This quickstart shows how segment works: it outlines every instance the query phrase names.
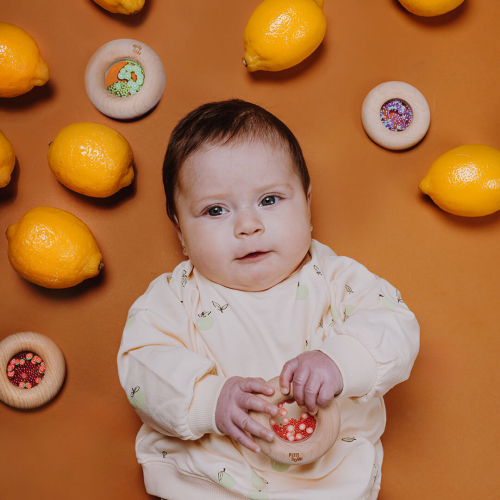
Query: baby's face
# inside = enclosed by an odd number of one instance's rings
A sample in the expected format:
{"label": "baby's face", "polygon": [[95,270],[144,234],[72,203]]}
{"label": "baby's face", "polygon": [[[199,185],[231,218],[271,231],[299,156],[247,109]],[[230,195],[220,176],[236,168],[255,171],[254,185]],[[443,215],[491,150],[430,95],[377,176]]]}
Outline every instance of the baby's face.
{"label": "baby's face", "polygon": [[190,156],[181,167],[179,178],[179,188],[176,198],[176,204],[179,222],[179,237],[195,268],[208,279],[230,288],[247,291],[260,291],[270,288],[284,279],[297,268],[308,252],[311,241],[310,212],[310,188],[307,197],[290,155],[283,150],[258,141],[239,141],[229,145],[205,148]]}

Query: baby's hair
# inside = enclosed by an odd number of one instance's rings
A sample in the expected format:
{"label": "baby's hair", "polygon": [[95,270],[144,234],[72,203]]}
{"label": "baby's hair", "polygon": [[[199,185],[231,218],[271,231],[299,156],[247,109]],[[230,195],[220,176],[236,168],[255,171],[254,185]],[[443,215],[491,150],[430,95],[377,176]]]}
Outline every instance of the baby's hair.
{"label": "baby's hair", "polygon": [[233,99],[224,101],[208,103],[200,106],[181,119],[171,134],[163,165],[163,181],[166,198],[167,214],[174,224],[178,225],[175,197],[177,189],[180,169],[188,157],[203,146],[224,145],[235,139],[257,139],[266,141],[275,146],[282,147],[290,154],[306,195],[310,184],[308,169],[299,144],[294,135],[284,123],[272,114],[258,105],[238,99]]}

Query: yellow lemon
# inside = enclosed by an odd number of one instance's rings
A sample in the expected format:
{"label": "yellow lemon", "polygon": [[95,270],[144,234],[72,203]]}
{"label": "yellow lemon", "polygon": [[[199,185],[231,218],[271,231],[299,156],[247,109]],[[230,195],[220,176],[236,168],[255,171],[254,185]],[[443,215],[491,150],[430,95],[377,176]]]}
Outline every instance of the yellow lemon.
{"label": "yellow lemon", "polygon": [[42,60],[38,46],[35,40],[26,32],[22,29],[10,23],[0,22],[0,97],[16,97],[29,91],[35,86],[43,86],[49,79],[49,69],[47,64]]}
{"label": "yellow lemon", "polygon": [[454,9],[464,2],[464,0],[399,0],[400,3],[409,11],[414,14],[421,16],[430,17],[440,15],[448,12]]}
{"label": "yellow lemon", "polygon": [[469,217],[482,216],[490,214],[500,210],[500,151],[493,147],[482,145],[466,145],[455,148],[439,157],[431,166],[429,171],[419,185],[420,190],[431,197],[434,202],[442,209],[452,214]]}
{"label": "yellow lemon", "polygon": [[48,207],[37,207],[26,212],[19,222],[11,225],[7,228],[6,235],[8,242],[8,257],[12,266],[24,279],[41,286],[48,288],[66,288],[76,285],[86,279],[96,276],[103,267],[102,256],[92,233],[85,223],[71,213],[60,209]]}
{"label": "yellow lemon", "polygon": [[250,71],[264,70],[269,71],[278,71],[289,68],[301,62],[314,52],[321,43],[326,33],[326,19],[323,12],[323,0],[264,0],[255,10],[249,20],[244,33],[244,41],[245,51],[243,62]]}
{"label": "yellow lemon", "polygon": [[14,168],[15,164],[15,155],[12,146],[4,134],[0,130],[0,188],[4,187],[8,185],[11,179],[11,174]]}
{"label": "yellow lemon", "polygon": [[117,131],[105,125],[89,122],[82,122],[69,125],[61,129],[49,146],[47,155],[49,167],[60,182],[73,191],[89,196],[101,198],[110,196],[133,181],[134,175],[133,163],[134,161],[132,148],[126,139]]}
{"label": "yellow lemon", "polygon": [[112,13],[117,13],[130,15],[139,12],[143,7],[146,0],[94,0],[94,2],[106,10]]}

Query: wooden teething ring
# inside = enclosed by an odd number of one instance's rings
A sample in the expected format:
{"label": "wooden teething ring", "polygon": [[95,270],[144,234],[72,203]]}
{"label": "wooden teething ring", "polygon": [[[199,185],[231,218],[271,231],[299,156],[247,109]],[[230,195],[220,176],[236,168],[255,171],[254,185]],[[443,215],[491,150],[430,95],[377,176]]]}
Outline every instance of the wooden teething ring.
{"label": "wooden teething ring", "polygon": [[[291,465],[303,465],[314,462],[324,455],[333,445],[337,439],[339,433],[341,420],[339,408],[334,398],[326,407],[319,407],[316,417],[316,428],[311,436],[303,442],[287,442],[276,436],[271,442],[255,436],[252,437],[264,454],[279,463]],[[275,391],[272,396],[258,395],[263,399],[274,405],[293,398],[293,386],[288,394],[282,394],[280,389],[279,376],[267,381],[268,384],[274,387]],[[248,414],[266,428],[270,428],[270,414],[249,410]]]}
{"label": "wooden teething ring", "polygon": [[[88,96],[97,109],[109,117],[120,119],[127,119],[136,118],[144,114],[154,107],[161,98],[165,85],[165,72],[159,56],[147,45],[139,41],[131,39],[118,39],[101,46],[93,55],[88,62],[85,74],[85,85]],[[123,61],[130,59],[140,64],[144,72],[144,82],[141,89],[134,95],[127,97],[118,97],[110,93],[105,86],[105,76],[107,72],[116,62]]]}
{"label": "wooden teething ring", "polygon": [[[362,122],[367,134],[374,142],[387,149],[398,150],[409,148],[419,142],[426,135],[430,122],[430,112],[428,104],[423,94],[410,84],[396,81],[390,81],[378,85],[369,92],[362,105]],[[405,130],[393,131],[384,125],[380,117],[383,105],[389,101],[397,99],[404,101],[412,108],[412,121]]]}
{"label": "wooden teething ring", "polygon": [[[66,369],[64,357],[57,344],[47,337],[35,332],[25,331],[8,336],[0,342],[0,400],[10,406],[22,409],[36,408],[50,401],[59,391],[63,383]],[[45,361],[46,373],[39,385],[28,389],[19,388],[13,385],[8,378],[6,369],[11,359],[18,353],[26,350],[35,352]]]}

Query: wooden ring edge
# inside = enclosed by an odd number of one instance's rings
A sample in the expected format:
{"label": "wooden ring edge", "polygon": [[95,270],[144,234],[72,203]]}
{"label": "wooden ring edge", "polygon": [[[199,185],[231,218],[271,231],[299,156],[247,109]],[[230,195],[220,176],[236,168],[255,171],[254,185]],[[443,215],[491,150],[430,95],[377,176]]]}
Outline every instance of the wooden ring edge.
{"label": "wooden ring edge", "polygon": [[[66,370],[65,360],[61,350],[53,340],[39,333],[28,331],[13,334],[0,341],[0,400],[12,407],[23,409],[35,408],[43,405],[52,399],[59,391],[63,384]],[[26,349],[32,350],[42,357],[49,369],[46,374],[41,384],[28,390],[16,388],[8,378],[4,366],[14,354]]]}
{"label": "wooden ring edge", "polygon": [[[290,453],[300,453],[307,456],[311,451],[316,452],[310,454],[309,458],[302,459],[299,465],[304,465],[316,461],[330,449],[338,438],[341,422],[339,409],[336,400],[333,398],[329,405],[325,407],[319,407],[316,416],[317,421],[321,423],[320,432],[316,432],[303,443],[293,442],[288,443],[279,439],[277,436],[270,442],[257,436],[251,436],[259,446],[265,455],[279,463],[290,465],[297,465],[295,460],[283,458]],[[275,388],[275,392],[270,396],[262,395],[258,395],[273,405],[288,399],[293,399],[293,388],[291,385],[289,394],[282,394],[279,385],[279,376],[266,382]],[[269,415],[264,412],[248,411],[249,416],[265,427],[269,426]],[[323,430],[329,428],[330,425],[333,431],[329,439],[324,439],[324,434]]]}
{"label": "wooden ring edge", "polygon": [[[406,149],[418,143],[427,133],[430,123],[430,109],[424,95],[417,89],[408,83],[396,81],[389,81],[378,85],[371,90],[367,95],[363,103],[362,108],[361,115],[363,126],[367,134],[374,142],[387,149],[391,149],[395,150]],[[394,132],[389,130],[385,127],[380,119],[380,109],[386,101],[395,98],[400,98],[408,102],[414,111],[413,122],[407,130],[400,132]]]}
{"label": "wooden ring edge", "polygon": [[[165,85],[165,72],[161,60],[155,51],[146,44],[137,40],[129,39],[119,39],[108,42],[97,49],[88,61],[85,73],[85,86],[88,97],[98,110],[110,118],[125,119],[136,118],[146,113],[158,103],[163,93]],[[103,75],[113,61],[127,58],[136,60],[142,67],[145,74],[144,85],[138,93],[125,99],[110,94],[103,84]],[[134,53],[132,48],[133,44],[140,44],[143,54]]]}

